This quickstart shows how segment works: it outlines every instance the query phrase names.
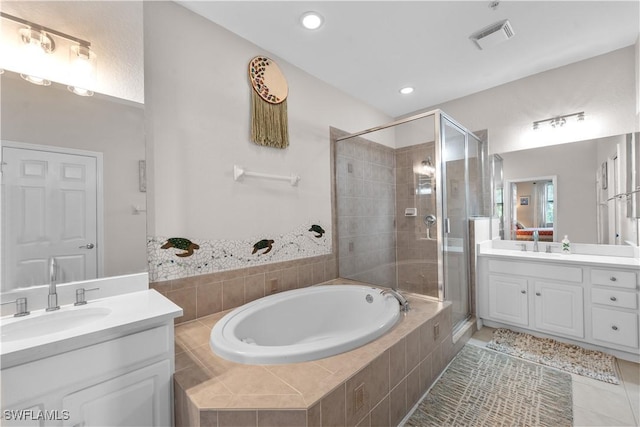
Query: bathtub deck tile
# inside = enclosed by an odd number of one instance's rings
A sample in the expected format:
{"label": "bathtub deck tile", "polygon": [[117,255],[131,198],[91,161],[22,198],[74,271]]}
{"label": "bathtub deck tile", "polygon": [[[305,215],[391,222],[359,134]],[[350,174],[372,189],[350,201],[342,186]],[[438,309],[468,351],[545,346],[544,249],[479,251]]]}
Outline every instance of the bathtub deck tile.
{"label": "bathtub deck tile", "polygon": [[[375,341],[348,352],[316,361],[283,365],[245,365],[229,361],[214,354],[209,347],[210,330],[228,311],[217,313],[176,327],[176,348],[181,350],[180,358],[176,358],[175,380],[185,392],[185,398],[202,410],[219,410],[218,416],[232,416],[232,412],[253,412],[261,410],[299,410],[308,422],[319,423],[321,418],[322,425],[335,421],[342,424],[348,420],[350,424],[376,425],[382,420],[391,418],[396,419],[407,404],[407,378],[403,379],[395,389],[389,382],[391,361],[390,350],[395,344],[405,348],[405,337],[411,333],[412,337],[422,337],[420,326],[441,312],[448,305],[419,298],[411,298],[412,311],[387,334]],[[432,354],[424,361],[422,344],[419,353],[420,362],[413,371],[420,375],[410,383],[412,395],[431,380],[431,360]],[[349,400],[348,391],[352,394],[360,385],[364,385],[366,410],[353,408],[353,402]],[[439,353],[437,359],[443,359],[441,349],[434,346],[429,353]],[[413,345],[411,350],[417,350],[417,345]]]}
{"label": "bathtub deck tile", "polygon": [[176,344],[188,349],[193,349],[209,342],[210,329],[198,321],[193,321],[191,322],[185,323],[175,328],[175,338]]}
{"label": "bathtub deck tile", "polygon": [[[323,396],[328,390],[322,390],[321,384],[334,374],[315,362],[305,362],[293,364],[265,366],[267,369],[282,380],[300,393],[306,401],[310,403],[314,402]],[[331,382],[336,381],[331,378]]]}

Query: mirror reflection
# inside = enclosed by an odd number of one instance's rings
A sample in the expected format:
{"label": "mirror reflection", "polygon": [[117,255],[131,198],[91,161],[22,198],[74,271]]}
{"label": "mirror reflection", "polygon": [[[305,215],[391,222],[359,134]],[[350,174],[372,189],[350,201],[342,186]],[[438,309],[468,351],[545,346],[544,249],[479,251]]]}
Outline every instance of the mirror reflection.
{"label": "mirror reflection", "polygon": [[2,190],[2,291],[46,284],[52,281],[59,283],[146,271],[146,195],[144,191],[144,110],[143,105],[98,94],[92,97],[75,96],[63,85],[53,84],[48,87],[36,86],[7,71],[1,77],[2,90],[1,109],[3,181]]}
{"label": "mirror reflection", "polygon": [[501,171],[494,171],[494,216],[502,216],[504,229],[500,237],[509,240],[533,240],[536,232],[539,241],[549,241],[560,242],[566,234],[572,242],[597,244],[638,245],[638,229],[633,225],[639,213],[637,208],[638,170],[638,134],[625,134],[565,144],[501,153],[502,179],[501,185],[496,185],[500,180],[495,176]]}

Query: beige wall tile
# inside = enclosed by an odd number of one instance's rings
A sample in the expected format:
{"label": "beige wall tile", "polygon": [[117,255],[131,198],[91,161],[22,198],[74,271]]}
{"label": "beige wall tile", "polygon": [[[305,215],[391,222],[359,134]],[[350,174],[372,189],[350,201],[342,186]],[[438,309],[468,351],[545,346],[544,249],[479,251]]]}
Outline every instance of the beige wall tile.
{"label": "beige wall tile", "polygon": [[257,411],[229,411],[223,410],[218,412],[218,427],[257,427]]}
{"label": "beige wall tile", "polygon": [[418,401],[422,395],[421,389],[420,378],[420,367],[416,367],[406,376],[407,392],[407,410],[411,409]]}
{"label": "beige wall tile", "polygon": [[340,427],[346,425],[346,403],[345,399],[346,389],[345,383],[338,387],[338,388],[321,400],[321,407],[322,427]]}
{"label": "beige wall tile", "polygon": [[306,425],[306,411],[302,410],[258,410],[258,427],[302,427]]}
{"label": "beige wall tile", "polygon": [[332,373],[314,362],[308,362],[304,363],[266,366],[267,369],[286,383],[301,393],[306,402],[312,402],[322,397],[334,387],[324,389],[325,380],[330,379]]}
{"label": "beige wall tile", "polygon": [[318,402],[307,410],[307,427],[321,427],[321,404],[322,403]]}
{"label": "beige wall tile", "polygon": [[245,303],[253,301],[260,298],[264,297],[265,293],[265,276],[264,272],[259,274],[253,275],[245,277],[244,288],[244,299]]}
{"label": "beige wall tile", "polygon": [[213,283],[198,284],[196,287],[196,297],[197,301],[196,310],[196,317],[198,318],[218,312],[222,310],[222,282],[215,282]]}
{"label": "beige wall tile", "polygon": [[370,367],[370,375],[369,386],[371,405],[372,407],[377,405],[381,401],[388,395],[390,388],[389,383],[390,361],[390,352],[387,350],[371,362]]}
{"label": "beige wall tile", "polygon": [[196,287],[187,288],[174,291],[170,291],[166,293],[167,298],[183,309],[183,315],[175,319],[175,323],[177,324],[196,319]]}
{"label": "beige wall tile", "polygon": [[407,409],[406,398],[407,385],[405,380],[402,380],[395,388],[391,390],[390,395],[389,409],[390,415],[390,421],[391,425],[398,425],[407,413]]}
{"label": "beige wall tile", "polygon": [[371,414],[371,427],[387,427],[391,425],[390,420],[390,414],[389,407],[390,397],[388,396],[379,403],[379,404],[372,409]]}
{"label": "beige wall tile", "polygon": [[306,287],[314,284],[313,279],[313,264],[303,264],[298,267],[298,282],[300,287]]}
{"label": "beige wall tile", "polygon": [[244,277],[228,280],[223,281],[222,305],[223,310],[231,309],[240,306],[244,304]]}
{"label": "beige wall tile", "polygon": [[[371,373],[370,366],[367,366],[352,377],[346,381],[346,419],[347,425],[355,425],[371,410]],[[355,394],[359,394],[361,397],[357,398]]]}
{"label": "beige wall tile", "polygon": [[421,362],[419,366],[420,382],[421,393],[425,393],[433,382],[434,378],[432,371],[431,362],[432,355],[429,355]]}
{"label": "beige wall tile", "polygon": [[311,266],[313,267],[312,278],[313,284],[321,283],[322,282],[326,281],[325,269],[324,267],[325,263],[323,262],[317,262],[319,263],[315,263]]}
{"label": "beige wall tile", "polygon": [[218,411],[200,410],[200,427],[218,427]]}
{"label": "beige wall tile", "polygon": [[390,348],[390,388],[394,388],[406,375],[406,347],[405,340],[404,338]]}
{"label": "beige wall tile", "polygon": [[420,356],[420,329],[418,328],[408,334],[405,340],[406,342],[406,371],[410,371],[414,369],[419,363],[421,359]]}
{"label": "beige wall tile", "polygon": [[291,290],[299,288],[298,279],[298,271],[296,267],[291,267],[283,270],[282,275],[282,286],[283,290]]}
{"label": "beige wall tile", "polygon": [[[265,284],[264,291],[265,295],[269,295],[275,293],[281,292],[285,290],[283,280],[283,270],[276,270],[265,273]],[[275,292],[274,292],[273,288],[275,284]],[[273,282],[275,279],[275,283]]]}
{"label": "beige wall tile", "polygon": [[371,416],[372,415],[368,414],[355,426],[358,427],[370,427],[371,425]]}

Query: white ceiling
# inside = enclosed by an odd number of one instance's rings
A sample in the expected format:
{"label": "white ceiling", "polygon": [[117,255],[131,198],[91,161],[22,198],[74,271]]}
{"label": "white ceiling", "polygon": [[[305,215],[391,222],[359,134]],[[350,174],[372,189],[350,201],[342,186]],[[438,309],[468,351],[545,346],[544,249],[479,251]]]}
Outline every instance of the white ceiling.
{"label": "white ceiling", "polygon": [[[526,1],[504,0],[493,10],[488,0],[471,1],[177,1],[182,5],[220,25],[322,80],[395,117],[474,93],[534,74],[605,53],[634,44],[638,37],[640,25],[640,1]],[[508,18],[516,35],[507,42],[486,50],[479,50],[469,38],[472,33],[496,22]],[[300,16],[306,11],[315,11],[324,16],[325,24],[317,31],[305,30],[299,23]],[[412,86],[416,89],[412,95],[400,95],[398,91],[402,86]]]}

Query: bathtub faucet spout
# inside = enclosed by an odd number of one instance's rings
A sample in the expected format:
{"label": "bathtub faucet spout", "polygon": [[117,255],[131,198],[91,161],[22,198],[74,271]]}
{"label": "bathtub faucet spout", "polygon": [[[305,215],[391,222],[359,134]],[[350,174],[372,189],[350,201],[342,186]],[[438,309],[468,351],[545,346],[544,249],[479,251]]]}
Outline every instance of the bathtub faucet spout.
{"label": "bathtub faucet spout", "polygon": [[397,291],[393,289],[388,288],[381,291],[381,295],[390,294],[394,296],[398,301],[400,306],[400,311],[407,312],[409,309],[409,304],[408,300]]}

